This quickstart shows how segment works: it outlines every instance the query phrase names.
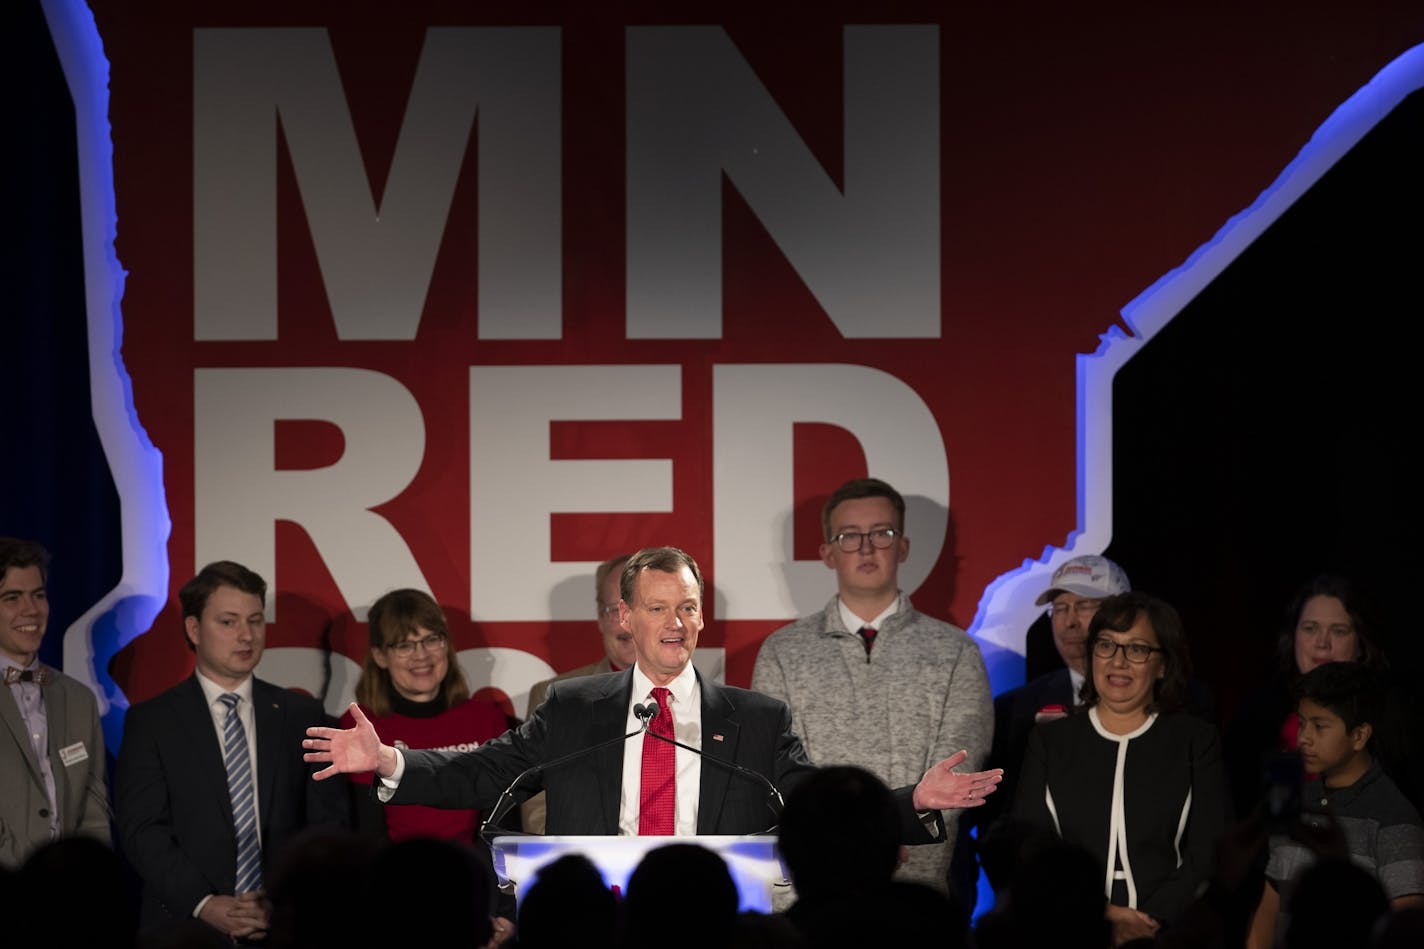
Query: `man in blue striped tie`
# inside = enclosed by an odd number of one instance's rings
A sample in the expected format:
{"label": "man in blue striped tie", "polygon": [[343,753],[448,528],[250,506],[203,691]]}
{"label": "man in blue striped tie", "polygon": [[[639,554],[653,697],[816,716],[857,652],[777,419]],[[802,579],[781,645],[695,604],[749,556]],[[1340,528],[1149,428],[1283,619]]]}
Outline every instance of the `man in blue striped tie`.
{"label": "man in blue striped tie", "polygon": [[264,897],[264,873],[286,840],[309,824],[348,825],[348,798],[340,783],[329,791],[308,778],[309,770],[300,759],[300,738],[308,726],[331,721],[316,700],[263,681],[252,675],[264,651],[266,584],[259,575],[239,564],[222,560],[208,565],[180,591],[186,639],[195,656],[195,674],[162,694],[129,709],[116,772],[116,810],[124,852],[144,882],[141,928],[151,931],[191,916],[202,920],[236,941],[260,941],[268,928],[268,907]]}

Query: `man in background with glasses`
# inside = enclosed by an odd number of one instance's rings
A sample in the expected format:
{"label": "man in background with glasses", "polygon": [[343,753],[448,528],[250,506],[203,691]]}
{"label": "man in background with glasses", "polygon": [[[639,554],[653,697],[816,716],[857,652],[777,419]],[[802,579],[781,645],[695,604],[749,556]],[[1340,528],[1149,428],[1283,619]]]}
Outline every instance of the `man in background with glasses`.
{"label": "man in background with glasses", "polygon": [[[597,623],[605,655],[592,663],[573,669],[537,683],[530,689],[526,718],[530,717],[543,701],[551,683],[565,679],[620,671],[633,665],[636,657],[633,635],[621,626],[619,615],[619,583],[622,569],[632,554],[624,554],[601,563],[595,573]],[[544,834],[546,826],[546,797],[542,791],[520,805],[521,828],[527,833]]]}
{"label": "man in background with glasses", "polygon": [[282,846],[304,828],[315,824],[350,825],[346,782],[314,783],[300,756],[300,742],[307,726],[333,723],[317,700],[254,677],[264,650],[266,582],[252,570],[228,560],[209,564],[179,590],[185,640],[195,655],[196,673],[170,689],[129,709],[116,770],[115,807],[123,852],[143,883],[140,929],[152,933],[196,917],[238,943],[264,940],[270,919],[264,880]]}
{"label": "man in background with glasses", "polygon": [[[903,497],[884,481],[867,477],[846,482],[831,495],[823,508],[821,558],[837,578],[837,593],[820,613],[802,618],[770,635],[762,645],[753,670],[752,688],[787,703],[810,758],[821,765],[854,765],[867,769],[892,787],[916,783],[929,767],[960,750],[967,751],[966,769],[979,770],[991,742],[992,710],[985,666],[977,645],[960,629],[916,611],[898,585],[898,568],[910,554]],[[945,891],[957,824],[950,819],[941,843],[910,848],[898,876]]]}

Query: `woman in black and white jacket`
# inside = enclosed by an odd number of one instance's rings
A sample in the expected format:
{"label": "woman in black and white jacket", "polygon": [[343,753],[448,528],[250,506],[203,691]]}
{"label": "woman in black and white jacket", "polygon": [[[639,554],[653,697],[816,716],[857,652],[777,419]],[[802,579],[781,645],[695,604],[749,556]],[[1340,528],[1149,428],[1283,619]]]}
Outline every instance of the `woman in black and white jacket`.
{"label": "woman in black and white jacket", "polygon": [[1079,713],[1038,726],[1030,737],[1014,805],[1014,817],[1048,829],[1097,855],[1103,867],[1103,887],[1115,945],[1153,935],[1163,924],[1170,924],[1189,905],[1210,874],[1216,841],[1227,825],[1229,807],[1218,733],[1214,725],[1182,710],[1190,664],[1180,618],[1170,604],[1135,591],[1104,600],[1090,624],[1087,645],[1090,668]]}

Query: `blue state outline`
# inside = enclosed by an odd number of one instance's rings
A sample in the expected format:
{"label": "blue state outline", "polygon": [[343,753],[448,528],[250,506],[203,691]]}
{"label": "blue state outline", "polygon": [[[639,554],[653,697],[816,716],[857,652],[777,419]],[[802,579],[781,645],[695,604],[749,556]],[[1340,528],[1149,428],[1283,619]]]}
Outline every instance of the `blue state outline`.
{"label": "blue state outline", "polygon": [[150,439],[135,410],[131,380],[122,356],[123,326],[122,301],[127,274],[116,254],[117,223],[109,101],[110,66],[91,9],[81,0],[42,0],[41,6],[74,104],[81,215],[81,230],[91,406],[94,423],[119,498],[122,568],[119,583],[71,624],[63,636],[63,671],[95,691],[108,749],[117,749],[129,700],[108,672],[109,660],[136,637],[149,629],[166,600],[169,577],[167,546],[171,526],[163,480],[162,455]]}

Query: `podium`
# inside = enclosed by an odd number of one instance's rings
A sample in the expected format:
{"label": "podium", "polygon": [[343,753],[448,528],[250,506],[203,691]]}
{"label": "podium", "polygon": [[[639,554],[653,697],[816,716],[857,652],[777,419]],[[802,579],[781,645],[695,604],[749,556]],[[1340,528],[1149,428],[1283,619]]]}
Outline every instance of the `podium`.
{"label": "podium", "polygon": [[741,911],[773,912],[773,897],[777,887],[790,888],[773,835],[720,836],[570,836],[502,835],[490,839],[495,871],[502,884],[513,883],[517,902],[522,903],[522,898],[540,868],[567,854],[576,853],[587,857],[602,873],[605,884],[625,892],[628,880],[647,851],[671,844],[698,844],[720,855],[728,867],[739,894]]}

